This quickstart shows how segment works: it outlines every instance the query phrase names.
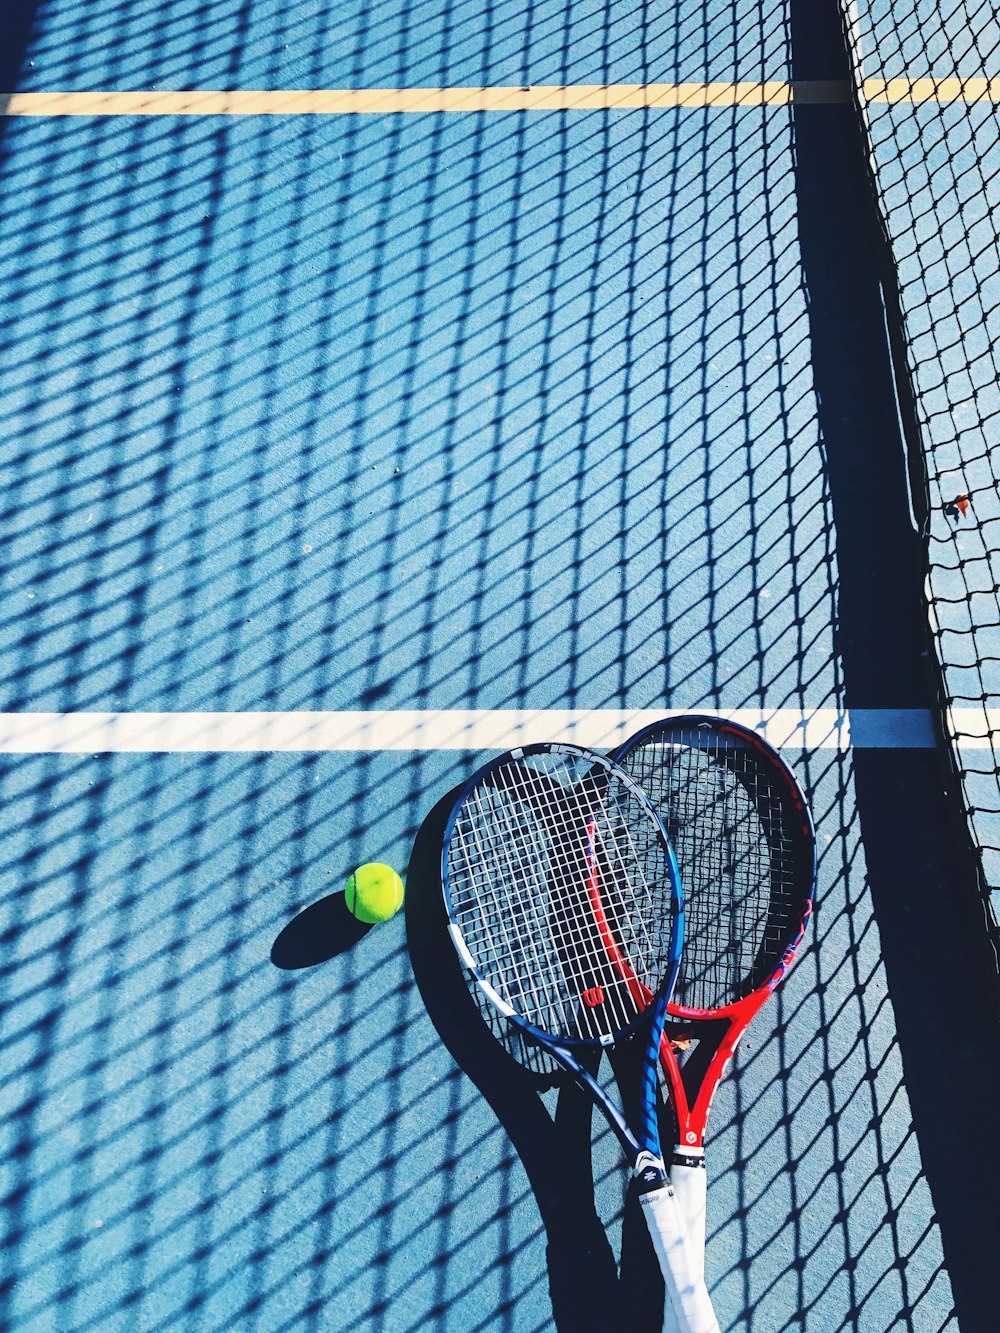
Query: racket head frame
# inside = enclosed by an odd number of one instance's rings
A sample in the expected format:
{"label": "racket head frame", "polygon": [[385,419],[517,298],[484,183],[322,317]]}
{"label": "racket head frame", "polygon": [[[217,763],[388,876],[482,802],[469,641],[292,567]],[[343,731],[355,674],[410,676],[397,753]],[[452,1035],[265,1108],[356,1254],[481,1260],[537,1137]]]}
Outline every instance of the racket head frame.
{"label": "racket head frame", "polygon": [[[441,884],[452,942],[470,975],[491,1004],[511,1023],[566,1064],[555,1048],[567,1053],[574,1050],[606,1047],[630,1036],[658,1021],[654,1011],[662,1007],[665,1015],[666,1002],[674,987],[682,956],[684,916],[682,887],[677,859],[662,819],[654,804],[638,783],[608,758],[584,747],[567,743],[535,743],[511,749],[489,761],[476,771],[460,789],[446,821],[441,851]],[[498,770],[534,756],[560,752],[586,762],[622,783],[645,812],[660,840],[668,876],[669,906],[672,922],[668,950],[661,960],[661,977],[646,1007],[629,1022],[618,1026],[614,1034],[589,1037],[554,1034],[535,1024],[514,1009],[497,991],[483,974],[465,938],[450,892],[449,853],[456,824],[469,797]],[[579,1067],[574,1059],[570,1067],[575,1074]]]}
{"label": "racket head frame", "polygon": [[696,1094],[692,1097],[684,1084],[681,1065],[666,1034],[661,1041],[661,1066],[668,1083],[677,1133],[678,1150],[701,1151],[712,1100],[747,1026],[792,966],[811,919],[817,869],[816,836],[811,810],[796,776],[774,746],[750,728],[730,720],[711,715],[693,713],[672,716],[647,725],[611,753],[611,761],[626,766],[630,753],[658,738],[694,732],[728,735],[747,745],[763,759],[787,798],[798,840],[796,859],[801,894],[790,913],[787,936],[764,980],[745,996],[710,1009],[688,1006],[672,994],[667,1006],[668,1018],[689,1023],[708,1022],[725,1023],[725,1031],[703,1073]]}

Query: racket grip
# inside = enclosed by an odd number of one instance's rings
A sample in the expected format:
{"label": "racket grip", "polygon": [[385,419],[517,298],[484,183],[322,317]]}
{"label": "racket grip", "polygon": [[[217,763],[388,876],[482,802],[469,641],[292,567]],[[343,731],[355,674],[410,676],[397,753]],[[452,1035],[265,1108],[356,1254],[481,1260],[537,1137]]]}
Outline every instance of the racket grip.
{"label": "racket grip", "polygon": [[696,1281],[704,1281],[707,1176],[703,1156],[685,1148],[678,1150],[688,1161],[679,1161],[676,1155],[670,1169],[670,1177],[687,1239],[692,1275]]}
{"label": "racket grip", "polygon": [[689,1256],[681,1214],[672,1187],[665,1185],[641,1194],[640,1200],[664,1279],[668,1304],[672,1309],[676,1328],[682,1333],[721,1333],[703,1277],[697,1279]]}

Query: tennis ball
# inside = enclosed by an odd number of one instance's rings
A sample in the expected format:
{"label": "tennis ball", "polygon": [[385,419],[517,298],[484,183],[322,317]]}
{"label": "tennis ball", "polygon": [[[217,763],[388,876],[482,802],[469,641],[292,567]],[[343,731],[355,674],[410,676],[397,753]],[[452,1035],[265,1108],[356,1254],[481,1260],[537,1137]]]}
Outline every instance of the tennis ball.
{"label": "tennis ball", "polygon": [[388,865],[377,863],[366,863],[355,870],[348,880],[345,890],[347,907],[357,919],[364,923],[371,924],[388,920],[397,912],[403,903],[404,893],[403,883],[398,873]]}

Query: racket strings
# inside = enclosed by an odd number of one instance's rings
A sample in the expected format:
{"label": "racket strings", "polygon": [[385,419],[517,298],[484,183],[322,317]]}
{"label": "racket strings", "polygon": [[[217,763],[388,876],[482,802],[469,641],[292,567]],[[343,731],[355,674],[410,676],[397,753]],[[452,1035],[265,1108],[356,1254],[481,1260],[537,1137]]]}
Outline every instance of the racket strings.
{"label": "racket strings", "polygon": [[[593,912],[587,891],[591,868],[584,857],[581,833],[588,829],[589,815],[581,793],[570,790],[565,797],[567,809],[557,806],[559,818],[553,819],[549,808],[543,839],[537,836],[538,826],[532,823],[533,837],[529,861],[534,889],[541,893],[548,885],[550,890],[548,926],[570,976],[581,980],[586,975],[593,975],[595,984],[606,990],[621,1022],[629,1021],[621,1007],[619,991],[620,977],[607,977],[607,949],[595,947],[592,923]],[[537,771],[528,769],[527,786],[534,810],[541,810],[549,797]],[[517,874],[517,866],[511,866],[510,873]]]}
{"label": "racket strings", "polygon": [[659,807],[677,856],[685,893],[684,953],[675,993],[676,1002],[690,1008],[715,1009],[747,996],[766,981],[779,961],[795,928],[801,895],[798,841],[784,788],[750,745],[730,736],[675,733],[650,739],[627,756],[623,764]]}
{"label": "racket strings", "polygon": [[485,930],[481,935],[499,975],[501,994],[513,1007],[540,1026],[563,1031],[573,1027],[587,1035],[597,1034],[600,1024],[577,1006],[578,996],[604,982],[612,1018],[627,1021],[605,951],[594,944],[592,922],[583,915],[586,873],[582,864],[578,829],[575,838],[562,810],[556,820],[550,807],[545,824],[538,818],[548,798],[536,778],[516,785],[508,772],[497,780],[501,789],[488,797],[493,823],[501,835],[484,843],[481,826],[478,847],[487,846],[511,891],[506,904],[488,903],[475,872],[472,877]]}
{"label": "racket strings", "polygon": [[[483,980],[518,1014],[551,1035],[598,1040],[609,1038],[632,1023],[645,1004],[635,985],[656,991],[672,928],[668,857],[657,822],[640,798],[622,778],[575,754],[545,751],[502,764],[470,792],[457,814],[447,851],[451,912]],[[617,966],[599,927],[593,896],[595,892],[623,964]]]}
{"label": "racket strings", "polygon": [[[576,1009],[579,995],[593,986],[607,959],[593,948],[588,932],[580,926],[582,896],[579,878],[566,873],[567,834],[549,819],[546,827],[538,821],[537,794],[527,805],[507,780],[502,791],[486,794],[483,801],[468,805],[466,813],[475,818],[484,803],[488,806],[472,840],[459,825],[457,843],[468,854],[467,881],[473,892],[478,915],[471,920],[464,907],[461,881],[455,899],[463,930],[482,971],[508,1004],[539,1027],[564,1033],[572,1029],[590,1031],[596,1026]],[[498,898],[497,885],[504,886]]]}

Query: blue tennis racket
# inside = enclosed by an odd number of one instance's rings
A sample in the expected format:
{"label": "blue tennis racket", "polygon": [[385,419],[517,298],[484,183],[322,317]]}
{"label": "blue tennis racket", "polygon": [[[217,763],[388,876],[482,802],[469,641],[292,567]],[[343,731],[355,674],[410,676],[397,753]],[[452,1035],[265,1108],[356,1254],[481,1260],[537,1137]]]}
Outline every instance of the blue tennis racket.
{"label": "blue tennis racket", "polygon": [[[580,747],[547,743],[514,750],[485,765],[464,786],[447,822],[442,851],[442,881],[452,940],[476,985],[499,1012],[567,1069],[605,1115],[632,1169],[676,1324],[689,1333],[718,1333],[707,1289],[690,1259],[682,1222],[664,1162],[657,1122],[657,1064],[667,1007],[679,966],[683,933],[682,895],[677,863],[659,815],[636,782],[608,759]],[[632,1035],[644,1043],[635,1127],[577,1058],[590,1049],[610,1046]]]}

